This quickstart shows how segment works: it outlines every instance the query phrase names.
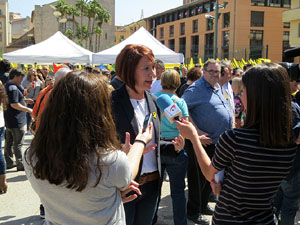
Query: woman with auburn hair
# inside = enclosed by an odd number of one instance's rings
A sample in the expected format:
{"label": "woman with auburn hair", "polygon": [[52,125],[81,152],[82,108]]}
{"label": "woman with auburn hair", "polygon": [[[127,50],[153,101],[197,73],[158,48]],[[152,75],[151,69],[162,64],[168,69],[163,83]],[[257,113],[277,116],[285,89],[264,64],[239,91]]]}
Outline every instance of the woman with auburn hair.
{"label": "woman with auburn hair", "polygon": [[[285,69],[277,64],[266,64],[253,67],[248,70],[242,78],[243,86],[243,93],[242,97],[244,105],[246,109],[246,120],[243,128],[239,128],[226,131],[221,136],[216,146],[215,155],[211,161],[205,152],[199,140],[196,130],[191,123],[185,121],[176,123],[182,135],[192,140],[198,162],[207,180],[211,182],[214,192],[219,195],[219,199],[216,205],[213,217],[213,224],[235,225],[236,224],[255,224],[274,225],[274,215],[272,203],[272,199],[278,189],[281,182],[287,175],[292,166],[296,151],[296,147],[292,131],[292,115],[290,91],[288,74]],[[225,169],[224,179],[221,186],[214,183],[214,177],[217,172]]]}
{"label": "woman with auburn hair", "polygon": [[160,141],[160,112],[156,104],[155,97],[148,92],[151,89],[153,80],[156,75],[154,56],[152,50],[145,46],[132,44],[124,47],[117,57],[116,62],[116,72],[124,83],[120,88],[112,92],[111,101],[112,99],[112,109],[117,130],[121,143],[125,143],[125,132],[129,132],[131,138],[129,143],[133,143],[138,131],[142,128],[144,119],[146,115],[152,115],[153,129],[153,137],[149,145],[153,144],[157,146],[156,150],[143,155],[136,181],[140,184],[140,188],[142,195],[133,201],[128,203],[124,204],[127,225],[140,224],[147,225],[151,225],[156,209],[159,193],[160,165],[160,148],[162,144]]}
{"label": "woman with auburn hair", "polygon": [[125,149],[128,153],[126,158],[125,153],[119,150],[121,146],[116,137],[116,133],[111,111],[110,92],[106,82],[97,75],[79,71],[69,73],[59,81],[50,94],[47,104],[41,116],[41,123],[29,149],[24,154],[24,165],[27,176],[33,188],[39,196],[45,208],[47,224],[125,224],[125,216],[122,201],[129,201],[137,197],[136,195],[124,196],[133,189],[139,193],[138,185],[130,180],[136,176],[139,162],[143,153],[145,145],[152,139],[152,124],[144,132],[138,134],[130,149],[129,141],[126,141]]}
{"label": "woman with auburn hair", "polygon": [[192,69],[188,71],[186,79],[187,79],[187,82],[180,87],[178,94],[179,97],[181,97],[186,89],[197,80],[202,76],[202,70],[200,68],[196,67],[192,68]]}

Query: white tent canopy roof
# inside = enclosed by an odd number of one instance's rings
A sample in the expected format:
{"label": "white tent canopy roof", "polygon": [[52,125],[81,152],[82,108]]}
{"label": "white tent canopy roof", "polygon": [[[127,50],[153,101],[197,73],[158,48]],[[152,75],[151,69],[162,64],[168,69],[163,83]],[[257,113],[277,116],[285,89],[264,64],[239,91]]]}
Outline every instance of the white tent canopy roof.
{"label": "white tent canopy roof", "polygon": [[69,39],[60,32],[58,30],[54,35],[43,41],[37,44],[21,49],[8,53],[3,54],[3,58],[8,60],[14,63],[32,63],[30,64],[37,63],[43,64],[62,63],[76,63],[87,64],[91,63],[92,52],[87,50],[84,48],[78,45]]}
{"label": "white tent canopy roof", "polygon": [[151,35],[143,26],[140,29],[126,39],[120,43],[110,48],[94,54],[93,55],[92,63],[95,64],[111,63],[115,63],[115,60],[117,56],[125,46],[129,44],[133,44],[144,45],[150,48],[153,52],[156,59],[160,59],[165,63],[184,63],[184,55],[181,53],[177,53],[168,48]]}

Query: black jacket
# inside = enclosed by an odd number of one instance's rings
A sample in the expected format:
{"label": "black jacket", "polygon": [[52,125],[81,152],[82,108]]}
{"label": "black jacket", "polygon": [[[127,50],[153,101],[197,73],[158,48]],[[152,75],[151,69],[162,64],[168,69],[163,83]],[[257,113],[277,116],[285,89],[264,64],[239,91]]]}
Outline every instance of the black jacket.
{"label": "black jacket", "polygon": [[[132,105],[128,94],[125,85],[118,89],[113,91],[111,95],[112,109],[114,120],[119,137],[120,143],[125,143],[126,132],[130,132],[130,142],[132,145],[139,131],[138,123],[136,119]],[[152,118],[154,132],[155,136],[155,143],[157,143],[156,154],[157,161],[159,172],[161,171],[160,154],[160,112],[158,107],[156,103],[156,98],[152,95],[149,92],[145,91],[145,96],[148,106],[149,111],[153,114],[153,120]],[[140,174],[143,157],[140,164],[139,172],[136,178],[137,180]]]}

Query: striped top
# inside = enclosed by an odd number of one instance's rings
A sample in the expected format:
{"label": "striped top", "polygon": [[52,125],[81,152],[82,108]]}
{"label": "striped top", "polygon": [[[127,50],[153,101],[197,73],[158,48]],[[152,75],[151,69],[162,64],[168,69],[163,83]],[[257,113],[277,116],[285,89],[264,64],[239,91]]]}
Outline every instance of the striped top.
{"label": "striped top", "polygon": [[218,202],[217,202],[213,218],[213,224],[232,225],[236,224],[251,225],[256,225],[260,224],[269,225],[274,225],[273,218],[272,199],[280,185],[282,179],[286,177],[292,165],[296,151],[296,146],[292,146],[285,148],[267,148],[259,146],[259,137],[258,130],[252,129],[242,129],[237,129],[229,130],[222,134],[216,146],[216,150],[212,162],[213,166],[218,170],[225,169],[225,176]]}

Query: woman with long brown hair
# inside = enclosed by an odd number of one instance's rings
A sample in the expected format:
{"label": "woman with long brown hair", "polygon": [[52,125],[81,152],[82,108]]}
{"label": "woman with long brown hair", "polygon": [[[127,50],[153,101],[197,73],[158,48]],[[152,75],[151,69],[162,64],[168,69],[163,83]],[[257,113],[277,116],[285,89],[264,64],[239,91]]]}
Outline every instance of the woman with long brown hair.
{"label": "woman with long brown hair", "polygon": [[242,100],[246,109],[246,119],[243,128],[239,128],[226,131],[221,136],[216,146],[216,150],[212,161],[208,157],[199,140],[195,127],[190,123],[183,121],[183,123],[177,122],[178,127],[182,135],[191,140],[193,144],[199,165],[205,176],[208,181],[213,181],[215,175],[218,171],[225,170],[224,179],[222,183],[222,191],[215,189],[216,185],[212,185],[214,190],[218,192],[219,199],[216,205],[213,217],[213,224],[235,225],[236,224],[255,224],[274,225],[274,214],[272,204],[272,199],[282,181],[287,175],[292,166],[296,151],[296,146],[294,142],[292,131],[292,116],[291,99],[288,74],[284,68],[277,64],[270,64],[260,65],[249,69],[242,78],[243,88]]}
{"label": "woman with long brown hair", "polygon": [[[46,212],[46,221],[50,224],[125,224],[125,218],[122,200],[127,201],[134,199],[137,195],[121,196],[122,191],[128,192],[133,189],[139,193],[137,185],[130,181],[136,176],[139,163],[145,146],[152,138],[152,129],[151,124],[143,134],[139,133],[127,155],[120,150],[121,146],[116,137],[116,131],[111,112],[110,97],[110,92],[106,82],[97,75],[91,74],[81,71],[69,73],[59,81],[52,91],[48,99],[47,104],[41,116],[41,123],[28,151],[24,155],[24,165],[27,176],[33,188],[39,196]],[[129,147],[128,140],[126,146]]]}

